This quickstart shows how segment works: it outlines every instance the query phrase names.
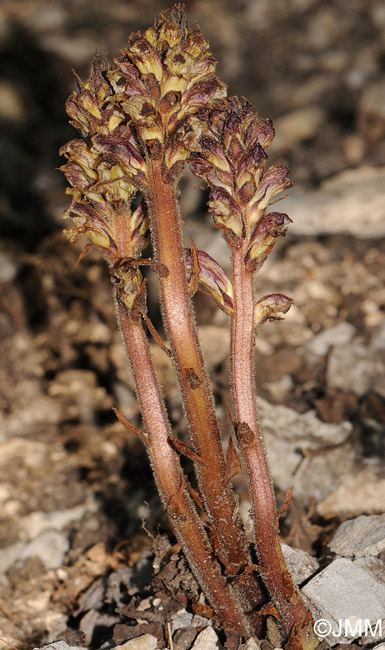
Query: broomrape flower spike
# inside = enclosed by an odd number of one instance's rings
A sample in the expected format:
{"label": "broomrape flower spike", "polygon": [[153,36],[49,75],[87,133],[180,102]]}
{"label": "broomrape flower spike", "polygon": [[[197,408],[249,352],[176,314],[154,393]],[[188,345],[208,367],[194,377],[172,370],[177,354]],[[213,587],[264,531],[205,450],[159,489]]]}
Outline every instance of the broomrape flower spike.
{"label": "broomrape flower spike", "polygon": [[[268,211],[273,197],[292,186],[285,166],[266,167],[266,150],[275,135],[271,120],[259,120],[251,103],[226,96],[226,87],[215,75],[216,63],[198,27],[189,28],[181,4],[162,14],[144,34],[136,33],[111,67],[103,53],[96,54],[88,81],[77,80],[79,89],[67,100],[67,112],[81,136],[60,149],[67,162],[61,167],[70,185],[71,202],[63,216],[73,221],[64,234],[73,243],[86,235],[90,239],[79,259],[93,246],[99,249],[110,268],[118,322],[133,374],[142,413],[144,432],[137,430],[116,410],[118,418],[129,431],[139,435],[146,447],[159,494],[175,535],[212,608],[217,623],[245,638],[264,635],[266,615],[274,616],[286,639],[286,648],[312,650],[319,644],[312,630],[312,616],[303,603],[283,561],[278,531],[278,515],[256,412],[253,369],[253,341],[261,324],[279,318],[289,310],[292,300],[279,293],[253,299],[253,274],[261,267],[280,235],[284,235],[290,220],[286,214]],[[207,292],[231,320],[231,363],[235,437],[247,471],[254,518],[255,551],[249,547],[231,481],[240,469],[239,452],[231,439],[225,458],[210,383],[201,350],[191,298],[198,289]],[[205,181],[210,191],[208,205],[215,222],[229,245],[233,268],[231,280],[212,257],[194,247],[182,248],[182,226],[177,187],[186,161],[194,173]],[[174,437],[148,348],[147,330],[172,359],[188,424],[192,449]],[[169,344],[165,345],[146,314],[146,286],[139,267],[147,264],[157,275],[163,321]],[[199,492],[193,489],[180,464],[180,453],[193,461]],[[151,241],[152,257],[142,257]],[[266,587],[273,603],[266,602]],[[202,509],[207,523],[202,524]]]}

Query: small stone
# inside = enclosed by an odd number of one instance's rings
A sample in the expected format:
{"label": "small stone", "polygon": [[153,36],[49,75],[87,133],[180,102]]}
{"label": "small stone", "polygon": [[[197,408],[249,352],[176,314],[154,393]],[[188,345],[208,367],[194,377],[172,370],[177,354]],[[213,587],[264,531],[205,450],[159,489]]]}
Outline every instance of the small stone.
{"label": "small stone", "polygon": [[185,608],[181,609],[171,616],[171,631],[173,632],[178,629],[185,628],[190,626],[192,622],[193,616],[191,613],[187,612]]}
{"label": "small stone", "polygon": [[368,516],[362,515],[352,520],[347,521],[341,524],[334,535],[329,545],[330,550],[338,555],[346,557],[353,557],[375,556],[382,552],[385,548],[385,514]]}
{"label": "small stone", "polygon": [[83,424],[90,424],[95,421],[95,411],[107,410],[111,408],[113,404],[113,400],[104,387],[98,385],[95,373],[89,370],[71,369],[59,371],[51,383],[48,390],[50,396],[60,401],[64,419],[79,418]]}
{"label": "small stone", "polygon": [[101,616],[100,612],[95,609],[90,609],[83,615],[79,623],[79,630],[84,634],[87,639],[92,639],[95,629],[97,625],[101,625]]}
{"label": "small stone", "polygon": [[112,650],[156,650],[158,643],[157,638],[150,634],[146,634],[139,636],[111,649]]}
{"label": "small stone", "polygon": [[[15,278],[20,268],[20,264],[4,251],[0,251],[0,282],[5,283],[12,282]],[[1,85],[0,87],[0,117],[1,115]]]}
{"label": "small stone", "polygon": [[15,437],[0,445],[0,466],[6,466],[11,460],[18,459],[19,462],[24,460],[24,464],[29,468],[36,470],[40,469],[44,462],[47,454],[47,447],[44,443],[30,440],[20,437]]}
{"label": "small stone", "polygon": [[246,536],[250,543],[253,543],[254,539],[254,527],[252,513],[252,506],[251,502],[247,499],[242,499],[239,506],[239,510],[246,532]]}
{"label": "small stone", "polygon": [[379,141],[385,134],[385,79],[381,78],[366,85],[358,104],[358,128],[368,139],[371,142]]}
{"label": "small stone", "polygon": [[45,531],[54,529],[60,531],[72,521],[78,521],[83,517],[86,512],[94,511],[97,507],[96,502],[89,501],[88,503],[77,506],[68,509],[60,510],[48,513],[40,511],[33,512],[20,519],[20,523],[21,535],[24,541],[32,540],[36,538]]}
{"label": "small stone", "polygon": [[316,508],[318,513],[325,518],[340,517],[338,518],[360,516],[362,513],[377,514],[383,513],[385,500],[385,479],[378,477],[372,467],[368,467],[350,476],[345,477],[337,488],[333,490],[322,500],[317,504]]}
{"label": "small stone", "polygon": [[54,641],[48,645],[46,645],[40,648],[35,648],[32,650],[84,650],[84,647],[78,646],[74,646],[68,645],[64,640],[60,640],[58,641]]}
{"label": "small stone", "polygon": [[137,416],[139,411],[139,407],[137,398],[136,398],[134,390],[132,389],[126,384],[120,381],[113,382],[112,388],[113,394],[116,399],[119,409],[129,421],[134,420]]}
{"label": "small stone", "polygon": [[55,569],[63,564],[64,558],[69,549],[70,544],[68,538],[60,532],[53,530],[46,530],[40,535],[24,547],[20,556],[20,559],[24,559],[30,557],[38,557],[47,568],[51,569]]}
{"label": "small stone", "polygon": [[209,370],[213,368],[216,364],[223,363],[228,358],[230,341],[229,338],[229,332],[227,328],[214,325],[203,325],[198,328],[199,335],[206,364]]}
{"label": "small stone", "polygon": [[358,166],[362,161],[364,157],[366,148],[365,142],[363,137],[355,133],[347,136],[343,139],[341,144],[344,156],[349,166]]}
{"label": "small stone", "polygon": [[57,34],[46,33],[40,38],[40,42],[43,48],[48,52],[53,53],[63,59],[74,63],[78,66],[89,61],[93,54],[98,42],[86,36],[75,36],[74,34],[70,37],[61,36],[59,39]]}
{"label": "small stone", "polygon": [[[332,445],[338,445],[349,438],[351,430],[351,424],[347,422],[336,424],[327,424],[318,419],[313,410],[302,414],[283,406],[274,406],[259,397],[258,402],[258,410],[274,483],[280,489],[286,493],[292,486],[296,497],[307,503],[312,496],[318,501],[324,498],[340,484],[345,476],[351,475],[355,470],[355,454],[354,449],[342,444],[334,449],[329,449],[328,454],[316,452]],[[310,450],[306,457],[301,454],[301,450]]]}
{"label": "small stone", "polygon": [[196,629],[198,628],[202,629],[209,626],[210,624],[209,619],[198,614],[194,614],[191,625]]}
{"label": "small stone", "polygon": [[126,356],[123,350],[121,341],[118,340],[109,346],[109,355],[111,363],[113,364],[118,381],[124,386],[128,386],[133,395],[134,394],[135,386],[133,379],[132,373],[127,362]]}
{"label": "small stone", "polygon": [[285,400],[288,395],[293,389],[294,384],[291,375],[286,374],[281,377],[275,381],[263,383],[263,388],[268,391],[274,402],[280,403]]}
{"label": "small stone", "polygon": [[174,650],[189,650],[191,647],[198,633],[197,628],[191,626],[191,627],[180,629],[175,632],[172,637],[173,645]]}
{"label": "small stone", "polygon": [[328,352],[331,346],[338,345],[344,345],[350,343],[356,331],[353,325],[347,322],[343,322],[322,331],[306,344],[306,349],[318,356],[325,356]]}
{"label": "small stone", "polygon": [[252,638],[248,639],[245,645],[245,650],[259,650],[259,647],[256,641]]}
{"label": "small stone", "polygon": [[[365,621],[369,621],[374,626],[377,621],[384,619],[385,585],[385,566],[378,558],[361,558],[354,561],[346,558],[338,558],[312,579],[301,591],[307,600],[316,620],[323,619],[331,626],[330,632],[326,638],[332,645],[349,642],[362,636]],[[373,642],[374,638],[370,638],[368,642]],[[382,640],[382,636],[375,640]],[[350,621],[348,626],[345,621]]]}
{"label": "small stone", "polygon": [[300,585],[317,571],[319,567],[318,561],[304,550],[293,548],[283,543],[281,545],[284,558],[288,569],[295,584]]}
{"label": "small stone", "polygon": [[152,603],[153,601],[152,597],[150,597],[143,599],[136,607],[137,611],[145,611],[151,608]]}
{"label": "small stone", "polygon": [[381,322],[374,332],[370,346],[374,350],[385,350],[385,318],[383,318]]}
{"label": "small stone", "polygon": [[25,22],[29,29],[34,32],[40,34],[46,32],[52,34],[53,31],[59,32],[64,26],[66,19],[65,7],[54,5],[44,5],[40,8],[36,8],[30,15],[24,17]]}
{"label": "small stone", "polygon": [[0,574],[3,575],[14,562],[20,558],[21,553],[23,549],[23,545],[21,542],[17,542],[2,549],[0,549]]}
{"label": "small stone", "polygon": [[277,151],[291,151],[297,146],[299,142],[310,139],[316,135],[321,125],[325,119],[325,114],[321,109],[315,106],[309,106],[311,107],[299,108],[284,116],[275,120],[275,127],[276,135],[271,148]]}
{"label": "small stone", "polygon": [[261,650],[275,650],[281,647],[284,641],[284,637],[282,628],[279,624],[277,620],[272,616],[268,616],[266,620],[266,633],[268,645],[261,646]]}
{"label": "small stone", "polygon": [[218,650],[218,638],[215,632],[212,627],[207,627],[198,635],[191,650]]}
{"label": "small stone", "polygon": [[372,351],[362,344],[357,343],[350,345],[343,345],[334,347],[328,359],[327,374],[327,383],[334,388],[353,393],[359,397],[363,396],[369,392],[374,392],[385,398],[385,354],[382,354],[378,351]]}
{"label": "small stone", "polygon": [[45,627],[47,631],[47,641],[53,640],[53,641],[62,635],[66,631],[67,627],[68,619],[68,615],[61,612],[48,611],[45,618]]}
{"label": "small stone", "polygon": [[3,80],[0,83],[0,118],[5,121],[20,122],[25,118],[26,113],[21,94],[16,86],[7,81]]}
{"label": "small stone", "polygon": [[[310,235],[313,239],[318,235],[327,235],[339,233],[348,233],[360,238],[383,237],[385,233],[385,187],[384,180],[385,168],[362,166],[356,169],[352,169],[342,172],[323,182],[317,191],[302,193],[293,191],[285,201],[285,213],[295,215],[294,223],[290,226],[290,234],[295,235]],[[365,211],[361,208],[365,204]]]}

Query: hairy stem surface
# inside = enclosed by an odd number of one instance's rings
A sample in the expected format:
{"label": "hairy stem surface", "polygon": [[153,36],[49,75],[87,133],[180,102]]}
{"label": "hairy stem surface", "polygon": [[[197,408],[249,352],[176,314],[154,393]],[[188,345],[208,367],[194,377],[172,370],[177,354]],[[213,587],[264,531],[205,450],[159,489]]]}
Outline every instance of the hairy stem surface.
{"label": "hairy stem surface", "polygon": [[256,547],[259,559],[261,575],[282,617],[282,623],[288,635],[298,624],[303,623],[307,615],[307,610],[286,568],[282,553],[279,536],[278,517],[272,484],[263,441],[258,424],[255,399],[253,356],[254,325],[253,320],[254,303],[253,298],[253,275],[245,269],[245,259],[248,243],[246,238],[242,246],[233,250],[233,271],[234,309],[231,332],[231,353],[232,389],[239,441],[247,471],[253,507]]}
{"label": "hairy stem surface", "polygon": [[210,603],[226,627],[233,629],[246,636],[250,633],[236,598],[221,572],[219,565],[213,556],[211,546],[185,485],[185,480],[176,453],[169,444],[170,429],[153,366],[149,355],[148,344],[141,323],[132,320],[123,307],[118,305],[118,315],[125,345],[131,364],[148,439],[147,448],[159,493],[170,518],[171,524],[195,575],[200,583]]}
{"label": "hairy stem surface", "polygon": [[[219,545],[218,555],[230,575],[236,576],[251,562],[236,500],[229,484],[225,480],[226,468],[212,396],[200,348],[191,301],[188,291],[181,235],[181,221],[176,196],[175,184],[165,178],[161,162],[156,160],[148,163],[149,209],[151,217],[154,249],[157,262],[163,265],[163,272],[158,273],[162,300],[163,316],[171,346],[172,353],[195,451],[204,462],[196,464],[196,472],[202,497],[213,526]],[[239,588],[247,612],[262,600],[260,588],[254,576],[247,576]]]}

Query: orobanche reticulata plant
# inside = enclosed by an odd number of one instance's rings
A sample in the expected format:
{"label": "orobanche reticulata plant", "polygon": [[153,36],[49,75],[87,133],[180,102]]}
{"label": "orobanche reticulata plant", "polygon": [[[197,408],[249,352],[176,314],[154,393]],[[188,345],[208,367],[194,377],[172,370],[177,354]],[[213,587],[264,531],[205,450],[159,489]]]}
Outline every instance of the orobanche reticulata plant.
{"label": "orobanche reticulata plant", "polygon": [[[215,75],[216,63],[199,28],[188,29],[182,5],[165,12],[144,34],[136,33],[111,67],[103,54],[96,54],[88,81],[77,80],[79,90],[71,95],[66,106],[72,125],[80,131],[81,139],[72,140],[60,150],[67,160],[62,169],[71,186],[67,191],[73,198],[64,216],[73,222],[64,233],[72,243],[87,234],[90,240],[81,257],[94,245],[106,259],[110,270],[118,321],[135,381],[145,432],[139,431],[116,410],[119,419],[145,443],[158,491],[173,530],[219,624],[245,638],[261,636],[267,616],[275,618],[289,648],[311,650],[317,645],[312,618],[286,568],[281,551],[276,503],[256,411],[253,369],[253,342],[263,322],[278,318],[288,310],[292,300],[279,293],[254,299],[253,276],[265,261],[279,235],[284,235],[290,220],[286,214],[269,210],[273,198],[291,185],[286,166],[266,166],[266,150],[275,135],[271,120],[260,120],[250,102],[227,96],[227,88]],[[211,388],[201,350],[191,298],[200,287],[210,293],[231,323],[231,381],[234,436],[224,454]],[[231,280],[215,260],[192,244],[187,250],[182,243],[182,220],[178,200],[178,186],[185,164],[209,187],[208,206],[217,229],[227,242],[232,265]],[[187,420],[192,449],[173,435],[149,350],[148,337],[152,336],[172,359]],[[253,509],[255,549],[249,548],[231,481],[240,468],[239,454],[246,468]],[[168,341],[164,343],[149,320],[146,308],[146,283],[140,268],[150,266],[158,280],[162,318]],[[193,460],[199,492],[192,487],[180,464],[180,453]],[[151,257],[141,257],[151,242]]]}

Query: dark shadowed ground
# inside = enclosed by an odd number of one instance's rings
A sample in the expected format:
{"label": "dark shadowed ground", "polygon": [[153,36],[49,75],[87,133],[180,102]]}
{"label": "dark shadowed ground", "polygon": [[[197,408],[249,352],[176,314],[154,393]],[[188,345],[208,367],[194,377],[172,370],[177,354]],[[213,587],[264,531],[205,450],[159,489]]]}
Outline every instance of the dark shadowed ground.
{"label": "dark shadowed ground", "polygon": [[[68,124],[63,104],[75,87],[71,69],[86,79],[94,51],[100,47],[114,57],[132,31],[145,29],[166,5],[158,1],[84,0],[2,0],[0,7],[0,599],[0,636],[22,650],[28,650],[58,637],[69,629],[82,629],[95,649],[108,638],[120,643],[130,637],[122,627],[134,624],[129,599],[151,581],[147,557],[153,541],[140,525],[144,517],[151,533],[168,531],[143,448],[116,420],[111,408],[116,405],[132,423],[141,426],[133,385],[116,328],[108,276],[102,261],[92,252],[75,268],[82,246],[71,246],[62,236],[61,214],[68,203],[58,155],[59,146],[77,135]],[[383,513],[385,500],[385,287],[385,6],[382,0],[225,0],[186,1],[189,23],[198,22],[218,61],[218,76],[229,85],[229,93],[248,97],[263,117],[272,116],[278,133],[269,159],[288,164],[296,187],[280,206],[294,221],[291,234],[282,241],[255,282],[258,295],[279,291],[294,297],[294,306],[283,323],[265,325],[256,343],[257,385],[264,404],[262,408],[279,504],[290,485],[295,485],[292,507],[281,524],[285,541],[328,563],[327,544],[338,524],[348,518]],[[206,296],[198,295],[195,306],[225,439],[231,431],[224,404],[229,403],[227,319]],[[225,267],[229,265],[226,249],[205,211],[204,195],[188,173],[182,185],[182,204],[189,234]],[[185,425],[176,385],[165,355],[151,343],[173,426],[183,436]],[[165,615],[170,616],[183,591],[194,596],[194,586],[174,557],[167,581],[180,572]],[[312,431],[329,423],[318,441],[295,436],[303,415],[313,411]],[[273,428],[285,429],[288,416],[274,405],[290,407],[293,435],[282,443]],[[164,647],[162,622],[150,618],[139,632],[159,633],[159,647]],[[242,477],[236,481],[246,519],[249,506],[246,484]],[[158,324],[156,289],[150,282],[151,315]],[[140,560],[144,568],[129,575],[115,572]],[[119,598],[109,582],[109,597],[102,576],[117,576]],[[195,639],[192,633],[179,647],[188,649]],[[116,605],[128,609],[116,614]]]}

